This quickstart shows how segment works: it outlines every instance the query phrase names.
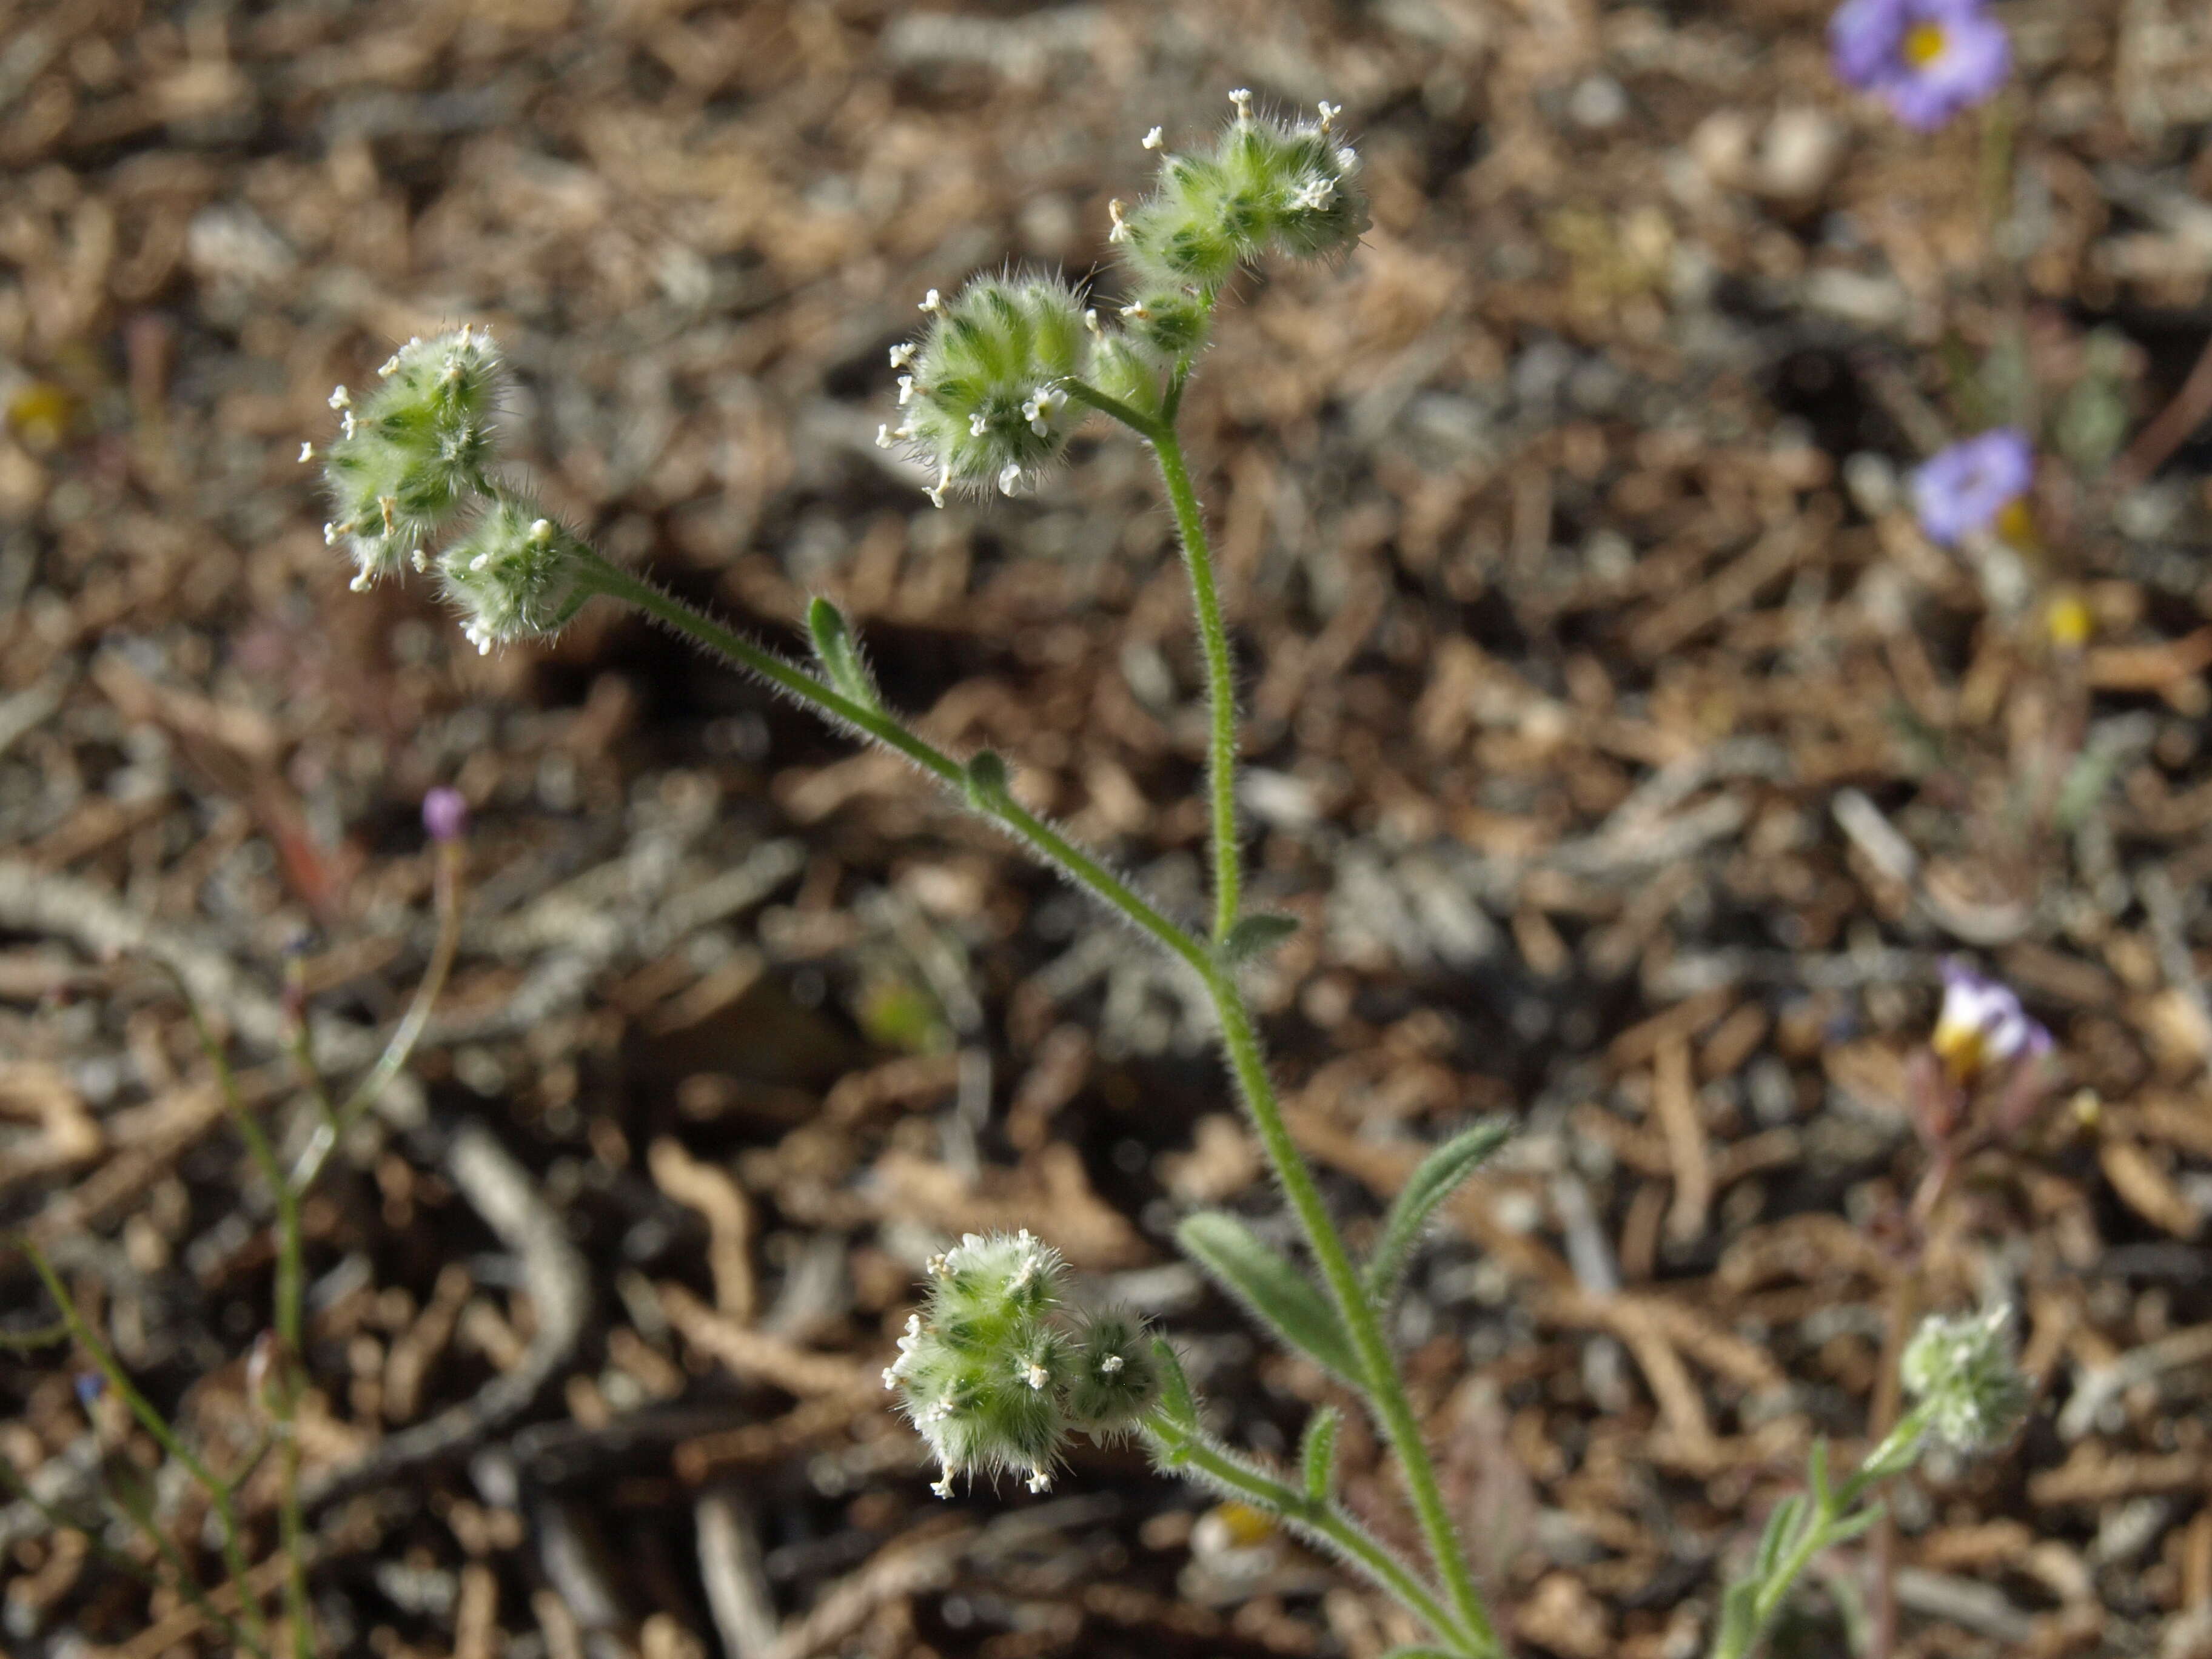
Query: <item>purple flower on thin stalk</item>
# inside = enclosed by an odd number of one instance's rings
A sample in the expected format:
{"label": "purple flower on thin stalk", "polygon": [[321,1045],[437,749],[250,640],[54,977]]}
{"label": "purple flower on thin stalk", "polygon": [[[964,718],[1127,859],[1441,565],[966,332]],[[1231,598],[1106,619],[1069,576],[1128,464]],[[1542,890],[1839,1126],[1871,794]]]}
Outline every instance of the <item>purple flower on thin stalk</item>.
{"label": "purple flower on thin stalk", "polygon": [[1986,0],[1846,0],[1831,19],[1829,33],[1833,67],[1848,85],[1883,96],[1899,121],[1918,131],[1934,131],[1961,110],[1984,102],[2000,88],[2010,71],[2009,40],[2002,26],[1987,13]]}
{"label": "purple flower on thin stalk", "polygon": [[2027,1014],[2016,994],[2002,983],[1982,975],[1954,959],[1942,965],[1944,995],[1929,1045],[1956,1083],[1967,1085],[1994,1067],[2037,1060],[2051,1051],[2052,1039],[2047,1030]]}
{"label": "purple flower on thin stalk", "polygon": [[1951,445],[1937,453],[1913,477],[1913,490],[1920,526],[1931,540],[1948,547],[1996,526],[2007,509],[2025,495],[2033,480],[2034,457],[2030,438],[2018,428],[1996,428]]}
{"label": "purple flower on thin stalk", "polygon": [[423,799],[422,811],[424,830],[437,843],[452,843],[465,836],[468,825],[467,800],[458,789],[441,786],[428,791]]}

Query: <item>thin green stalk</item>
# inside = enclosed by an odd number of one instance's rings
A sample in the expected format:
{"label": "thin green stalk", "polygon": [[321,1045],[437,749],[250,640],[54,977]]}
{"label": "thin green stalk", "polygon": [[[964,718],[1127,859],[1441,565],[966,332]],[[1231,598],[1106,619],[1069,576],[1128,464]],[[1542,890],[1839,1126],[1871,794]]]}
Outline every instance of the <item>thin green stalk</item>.
{"label": "thin green stalk", "polygon": [[110,1546],[88,1528],[67,1515],[38,1494],[7,1459],[0,1456],[0,1480],[22,1501],[30,1504],[53,1531],[75,1531],[86,1539],[89,1549],[103,1561],[137,1578],[156,1590],[175,1590],[240,1648],[252,1649],[235,1620],[217,1609],[173,1544],[149,1517],[118,1504],[113,1507],[142,1531],[155,1551],[172,1569],[168,1580],[149,1565]]}
{"label": "thin green stalk", "polygon": [[[1498,1645],[1444,1503],[1429,1454],[1377,1317],[1307,1164],[1284,1123],[1256,1033],[1234,976],[1214,966],[1206,970],[1226,1048],[1241,1092],[1350,1334],[1365,1375],[1376,1416],[1396,1452],[1434,1564],[1464,1625],[1486,1650]],[[1203,520],[1174,428],[1163,422],[1152,430],[1152,447],[1178,525],[1191,581],[1195,616],[1207,669],[1211,740],[1209,771],[1216,893],[1215,941],[1224,939],[1237,919],[1241,870],[1236,812],[1237,726],[1232,665]]]}
{"label": "thin green stalk", "polygon": [[1231,976],[1216,966],[1207,974],[1231,1064],[1244,1102],[1345,1322],[1360,1363],[1374,1414],[1396,1454],[1436,1571],[1445,1585],[1462,1622],[1486,1653],[1501,1650],[1442,1496],[1431,1459],[1377,1317],[1319,1192],[1311,1170],[1288,1130],[1267,1073],[1263,1054],[1240,989]]}
{"label": "thin green stalk", "polygon": [[1249,1499],[1255,1506],[1330,1547],[1363,1571],[1433,1631],[1465,1646],[1480,1647],[1473,1633],[1461,1627],[1432,1590],[1333,1502],[1316,1502],[1304,1491],[1275,1478],[1157,1409],[1144,1422],[1140,1431],[1173,1467],[1199,1471],[1210,1483]]}
{"label": "thin green stalk", "polygon": [[[969,799],[982,811],[1077,882],[1108,902],[1200,974],[1215,1006],[1238,1086],[1345,1320],[1370,1381],[1373,1408],[1401,1464],[1415,1510],[1459,1619],[1445,1629],[1464,1628],[1479,1649],[1496,1653],[1498,1644],[1461,1551],[1429,1455],[1374,1310],[1366,1302],[1346,1247],[1327,1213],[1313,1176],[1287,1132],[1241,991],[1209,950],[1102,864],[1004,793]],[[592,554],[586,554],[583,579],[591,590],[635,607],[769,682],[800,702],[902,755],[947,785],[968,793],[969,769],[877,708],[857,702],[678,600]],[[1217,800],[1234,799],[1234,708],[1225,729],[1229,762],[1216,769]],[[1233,804],[1228,817],[1227,856],[1235,862]],[[1224,638],[1217,684],[1229,686]],[[1231,875],[1230,915],[1233,925],[1236,890]]]}
{"label": "thin green stalk", "polygon": [[302,1041],[295,1055],[309,1085],[325,1103],[322,1119],[291,1171],[290,1184],[297,1194],[310,1190],[345,1135],[374,1104],[407,1061],[427,1027],[457,955],[459,931],[461,849],[457,846],[441,846],[438,850],[436,880],[438,933],[428,964],[407,1010],[374,1065],[343,1103],[332,1109],[309,1050]]}
{"label": "thin green stalk", "polygon": [[1225,941],[1239,915],[1242,866],[1237,812],[1237,722],[1232,658],[1221,611],[1210,545],[1176,429],[1164,422],[1154,430],[1152,447],[1174,512],[1188,569],[1207,678],[1209,738],[1208,784],[1211,803],[1215,903],[1214,940]]}
{"label": "thin green stalk", "polygon": [[1924,1404],[1903,1418],[1868,1455],[1853,1475],[1832,1491],[1815,1492],[1816,1510],[1804,1519],[1796,1541],[1759,1585],[1749,1618],[1732,1629],[1725,1623],[1712,1650],[1711,1659],[1748,1659],[1812,1560],[1838,1540],[1838,1528],[1850,1520],[1862,1496],[1878,1480],[1902,1471],[1927,1430],[1933,1407]]}
{"label": "thin green stalk", "polygon": [[161,1413],[136,1387],[114,1356],[99,1340],[41,1249],[27,1241],[21,1247],[81,1347],[139,1423],[168,1456],[175,1460],[206,1493],[217,1515],[226,1567],[236,1587],[251,1650],[257,1656],[267,1655],[267,1624],[258,1598],[252,1592],[239,1517],[232,1487],[215,1476],[202,1460],[187,1447]]}
{"label": "thin green stalk", "polygon": [[[823,714],[892,750],[966,797],[969,779],[968,768],[879,710],[860,704],[690,606],[594,555],[586,555],[586,579],[596,592],[631,605],[763,679]],[[1080,885],[1085,886],[1202,975],[1210,972],[1212,958],[1204,945],[1094,856],[1085,852],[1006,794],[970,799],[972,805]]]}

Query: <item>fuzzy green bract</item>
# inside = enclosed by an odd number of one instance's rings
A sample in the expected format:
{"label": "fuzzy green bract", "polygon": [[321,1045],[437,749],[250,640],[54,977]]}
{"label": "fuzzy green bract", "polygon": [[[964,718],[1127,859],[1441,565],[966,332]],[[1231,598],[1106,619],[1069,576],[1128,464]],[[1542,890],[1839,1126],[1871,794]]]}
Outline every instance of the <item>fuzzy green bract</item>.
{"label": "fuzzy green bract", "polygon": [[[327,544],[345,546],[357,568],[356,590],[421,558],[430,539],[464,509],[481,483],[492,453],[492,420],[501,386],[500,358],[488,331],[465,327],[428,340],[413,338],[381,367],[380,387],[357,404],[346,386],[337,386],[328,401],[341,417],[341,434],[323,451],[324,472],[335,511],[324,530]],[[309,445],[301,459],[314,459]]]}
{"label": "fuzzy green bract", "polygon": [[527,498],[502,493],[495,497],[465,537],[440,556],[438,565],[442,592],[461,617],[464,635],[486,653],[495,645],[557,632],[589,594],[576,580],[582,545],[570,530],[547,516]]}
{"label": "fuzzy green bract", "polygon": [[1082,1315],[1065,1306],[1066,1269],[1058,1253],[1024,1231],[1014,1236],[967,1234],[958,1246],[932,1260],[926,1309],[910,1316],[896,1358],[883,1377],[941,1466],[936,1492],[949,1498],[957,1475],[1016,1474],[1032,1492],[1047,1491],[1072,1432],[1106,1440],[1131,1432],[1160,1393],[1160,1377],[1149,1334],[1139,1319],[1116,1310]]}
{"label": "fuzzy green bract", "polygon": [[972,280],[947,306],[933,289],[921,307],[933,319],[921,344],[895,349],[892,363],[907,370],[898,382],[902,425],[879,432],[879,442],[903,441],[938,471],[932,495],[939,503],[947,487],[996,488],[1007,494],[1058,459],[1082,410],[1071,409],[1064,384],[1082,368],[1087,342],[1084,313],[1072,289],[1058,277],[985,276]]}

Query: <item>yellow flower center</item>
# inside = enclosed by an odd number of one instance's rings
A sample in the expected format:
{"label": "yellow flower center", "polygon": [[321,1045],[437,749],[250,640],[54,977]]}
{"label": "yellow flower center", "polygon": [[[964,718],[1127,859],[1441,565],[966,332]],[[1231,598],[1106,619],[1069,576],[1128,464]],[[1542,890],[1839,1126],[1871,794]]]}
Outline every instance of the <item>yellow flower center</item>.
{"label": "yellow flower center", "polygon": [[1939,1021],[1929,1044],[1955,1083],[1962,1086],[1970,1085],[1984,1070],[1990,1057],[1986,1035],[1980,1030],[1955,1024],[1947,1025]]}
{"label": "yellow flower center", "polygon": [[2062,650],[2071,651],[2081,648],[2094,632],[2094,617],[2082,599],[2071,592],[2063,592],[2052,599],[2046,611],[2046,625],[2051,643]]}
{"label": "yellow flower center", "polygon": [[2016,496],[1998,511],[1993,525],[2000,538],[2021,551],[2033,552],[2040,545],[2032,512],[2024,496]]}
{"label": "yellow flower center", "polygon": [[1913,69],[1923,68],[1942,53],[1946,44],[1946,36],[1942,26],[1930,21],[1913,25],[1905,34],[1902,48],[1904,58]]}

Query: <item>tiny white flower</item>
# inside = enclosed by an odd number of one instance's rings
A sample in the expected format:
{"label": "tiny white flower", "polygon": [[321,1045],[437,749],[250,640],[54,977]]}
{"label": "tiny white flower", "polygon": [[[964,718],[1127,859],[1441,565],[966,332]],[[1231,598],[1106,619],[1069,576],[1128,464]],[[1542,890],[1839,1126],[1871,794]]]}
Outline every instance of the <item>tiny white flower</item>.
{"label": "tiny white flower", "polygon": [[897,380],[897,405],[904,408],[909,404],[915,394],[914,377],[910,374],[901,374]]}
{"label": "tiny white flower", "polygon": [[1033,1468],[1030,1471],[1026,1483],[1028,1491],[1036,1495],[1048,1492],[1052,1486],[1051,1477],[1047,1471],[1041,1468]]}
{"label": "tiny white flower", "polygon": [[1332,131],[1334,120],[1341,112],[1341,106],[1325,99],[1319,100],[1320,128],[1324,134]]}
{"label": "tiny white flower", "polygon": [[890,366],[896,369],[904,369],[912,361],[915,354],[915,345],[909,342],[901,342],[890,347],[889,354]]}
{"label": "tiny white flower", "polygon": [[1245,88],[1231,90],[1229,96],[1236,112],[1235,120],[1240,127],[1250,125],[1252,118],[1251,103],[1252,93]]}
{"label": "tiny white flower", "polygon": [[939,292],[936,288],[928,289],[923,300],[919,303],[918,309],[927,314],[941,314],[945,309]]}
{"label": "tiny white flower", "polygon": [[330,408],[334,410],[343,410],[349,406],[351,399],[348,388],[343,384],[339,384],[335,388],[327,401]]}
{"label": "tiny white flower", "polygon": [[1125,1367],[1125,1362],[1121,1355],[1116,1354],[1109,1354],[1101,1363],[1100,1369],[1103,1373],[1109,1376],[1117,1374]]}
{"label": "tiny white flower", "polygon": [[[1000,471],[997,479],[997,484],[1002,494],[1010,497],[1014,495],[1022,477],[1022,471],[1018,463],[1010,461]],[[1017,1283],[1025,1283],[1030,1275],[1030,1269],[1025,1267]]]}
{"label": "tiny white flower", "polygon": [[1155,125],[1149,130],[1142,141],[1142,147],[1147,150],[1157,150],[1163,147],[1164,140],[1164,134],[1162,126]]}
{"label": "tiny white flower", "polygon": [[1109,202],[1109,211],[1112,224],[1109,237],[1109,243],[1120,244],[1127,241],[1130,234],[1124,216],[1126,210],[1125,204],[1117,198]]}
{"label": "tiny white flower", "polygon": [[303,441],[301,449],[298,459],[301,464],[306,464],[313,461],[315,457],[315,451],[311,441]]}
{"label": "tiny white flower", "polygon": [[982,411],[979,410],[971,412],[969,419],[969,428],[971,436],[982,437],[988,430],[988,422]]}
{"label": "tiny white flower", "polygon": [[1024,1376],[1028,1386],[1034,1391],[1042,1391],[1049,1379],[1048,1370],[1042,1363],[1033,1361],[1024,1370]]}

